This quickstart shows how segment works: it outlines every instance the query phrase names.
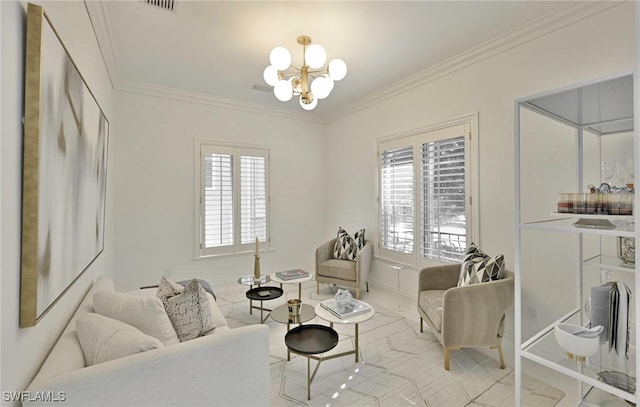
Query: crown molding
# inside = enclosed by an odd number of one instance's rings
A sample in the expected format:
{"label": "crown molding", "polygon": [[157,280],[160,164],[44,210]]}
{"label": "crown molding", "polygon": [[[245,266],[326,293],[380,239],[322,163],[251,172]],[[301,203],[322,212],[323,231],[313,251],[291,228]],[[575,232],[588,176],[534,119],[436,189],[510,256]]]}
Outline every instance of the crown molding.
{"label": "crown molding", "polygon": [[163,98],[190,103],[202,104],[227,109],[239,110],[252,113],[262,114],[318,124],[325,124],[328,122],[323,118],[306,114],[306,112],[293,112],[281,109],[271,108],[260,105],[252,104],[235,100],[221,98],[212,96],[208,94],[186,91],[168,87],[163,87],[158,85],[145,83],[136,81],[120,80],[114,87],[115,90],[125,92]]}
{"label": "crown molding", "polygon": [[329,122],[342,118],[391,98],[399,95],[477,63],[545,35],[627,2],[628,1],[602,2],[573,2],[557,12],[537,19],[506,33],[500,35],[453,57],[390,85],[364,98],[362,102],[356,102],[330,118]]}
{"label": "crown molding", "polygon": [[321,124],[332,122],[436,80],[513,48],[607,10],[628,2],[624,1],[601,2],[581,1],[572,2],[559,11],[532,21],[509,32],[500,35],[468,50],[388,86],[343,109],[339,113],[329,117],[311,116],[307,112],[293,113],[289,111],[261,106],[200,93],[185,91],[137,81],[122,80],[114,46],[108,15],[104,1],[85,1],[94,28],[113,88],[118,91],[141,94],[250,112]]}

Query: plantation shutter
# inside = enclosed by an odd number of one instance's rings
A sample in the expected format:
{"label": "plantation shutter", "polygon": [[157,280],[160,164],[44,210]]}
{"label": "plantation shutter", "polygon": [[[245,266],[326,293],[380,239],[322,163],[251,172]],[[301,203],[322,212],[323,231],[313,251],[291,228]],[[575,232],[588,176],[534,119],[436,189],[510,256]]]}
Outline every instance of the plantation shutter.
{"label": "plantation shutter", "polygon": [[380,154],[380,204],[381,248],[403,253],[413,253],[414,241],[414,163],[412,146],[405,146],[389,149],[383,149]]}
{"label": "plantation shutter", "polygon": [[203,185],[203,220],[204,248],[228,246],[233,244],[234,236],[233,183],[233,155],[204,150],[203,155],[204,162]]}
{"label": "plantation shutter", "polygon": [[441,260],[460,261],[466,246],[466,204],[465,135],[457,137],[423,143],[421,148],[422,182],[422,224],[423,235],[421,252],[423,257]]}
{"label": "plantation shutter", "polygon": [[267,234],[267,157],[264,155],[252,155],[240,155],[240,224],[241,244],[254,243],[257,236],[259,241],[266,242]]}

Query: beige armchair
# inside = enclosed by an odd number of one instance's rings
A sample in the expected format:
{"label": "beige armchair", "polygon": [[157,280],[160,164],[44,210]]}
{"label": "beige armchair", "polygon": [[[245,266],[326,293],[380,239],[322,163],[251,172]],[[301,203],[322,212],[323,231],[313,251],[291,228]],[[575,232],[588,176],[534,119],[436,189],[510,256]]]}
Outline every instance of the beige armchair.
{"label": "beige armchair", "polygon": [[319,289],[320,283],[330,283],[355,289],[356,293],[356,298],[360,300],[360,290],[364,288],[368,293],[368,279],[369,271],[372,255],[372,243],[367,241],[354,261],[335,259],[331,258],[336,239],[332,239],[316,249],[315,256],[315,276],[317,283],[317,294],[319,294]]}
{"label": "beige armchair", "polygon": [[457,286],[461,266],[457,264],[423,268],[419,273],[417,310],[420,316],[420,331],[423,332],[423,319],[444,348],[444,369],[449,371],[449,360],[450,352],[465,347],[482,347],[487,346],[493,349],[498,349],[501,369],[505,367],[502,346],[506,310],[512,305],[514,297],[514,274],[505,269],[503,279],[489,282],[460,287]]}

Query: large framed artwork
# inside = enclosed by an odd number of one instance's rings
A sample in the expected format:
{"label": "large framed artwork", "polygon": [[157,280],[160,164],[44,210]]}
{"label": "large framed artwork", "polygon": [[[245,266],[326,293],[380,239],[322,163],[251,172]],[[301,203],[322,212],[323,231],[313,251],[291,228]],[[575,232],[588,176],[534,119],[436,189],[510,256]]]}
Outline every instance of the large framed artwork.
{"label": "large framed artwork", "polygon": [[20,321],[20,327],[33,326],[45,315],[98,256],[103,251],[106,195],[107,156],[109,123],[42,7],[29,3],[27,13],[27,25],[25,67],[25,105],[24,134]]}

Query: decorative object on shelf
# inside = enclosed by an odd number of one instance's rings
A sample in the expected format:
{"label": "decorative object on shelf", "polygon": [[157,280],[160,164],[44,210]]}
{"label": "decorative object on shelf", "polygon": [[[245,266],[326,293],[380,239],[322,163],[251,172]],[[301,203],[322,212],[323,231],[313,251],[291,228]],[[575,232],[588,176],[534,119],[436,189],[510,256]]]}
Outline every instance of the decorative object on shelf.
{"label": "decorative object on shelf", "polygon": [[581,218],[573,224],[574,227],[592,229],[613,229],[617,227],[607,219],[587,219]]}
{"label": "decorative object on shelf", "polygon": [[312,41],[309,36],[299,36],[296,41],[303,47],[303,54],[302,65],[298,67],[291,65],[292,59],[291,54],[287,48],[280,46],[273,48],[269,57],[271,64],[263,71],[263,77],[266,83],[274,87],[274,94],[277,99],[284,102],[291,100],[294,95],[299,95],[299,103],[304,110],[312,110],[318,105],[318,100],[328,97],[334,86],[334,81],[338,81],[344,78],[347,72],[347,67],[344,61],[340,59],[332,59],[325,68],[327,54],[323,47],[317,44],[310,45]]}
{"label": "decorative object on shelf", "polygon": [[597,286],[591,288],[591,296],[587,301],[584,308],[587,315],[591,319],[590,327],[602,326],[603,330],[600,336],[599,344],[603,344],[609,341],[609,350],[610,352],[613,348],[618,356],[621,350],[625,357],[629,358],[629,316],[631,300],[631,291],[624,283],[617,281],[613,281]]}
{"label": "decorative object on shelf", "polygon": [[340,306],[345,306],[352,302],[353,298],[352,295],[348,289],[338,289],[337,293],[335,294],[335,298],[337,302]]}
{"label": "decorative object on shelf", "polygon": [[567,213],[596,215],[633,215],[633,210],[634,194],[632,189],[625,187],[620,188],[616,187],[612,187],[607,184],[602,184],[597,188],[592,185],[587,186],[591,192],[587,193],[557,193],[557,213]]}
{"label": "decorative object on shelf", "polygon": [[259,281],[261,276],[260,267],[259,246],[259,241],[257,237],[256,236],[255,245],[255,251],[254,258],[255,256],[254,267],[254,276],[255,280]]}
{"label": "decorative object on shelf", "polygon": [[290,319],[293,319],[300,316],[301,306],[302,301],[299,299],[289,299],[287,302],[288,311]]}
{"label": "decorative object on shelf", "polygon": [[629,393],[635,393],[636,389],[636,379],[622,372],[616,371],[603,371],[598,373],[597,374],[599,380],[605,383],[620,389]]}
{"label": "decorative object on shelf", "polygon": [[599,348],[599,338],[600,334],[603,330],[603,326],[596,326],[592,328],[586,328],[581,326],[568,323],[557,323],[554,328],[555,338],[558,343],[567,353],[568,358],[580,362],[584,362],[588,356],[595,354]]}
{"label": "decorative object on shelf", "polygon": [[635,237],[626,237],[618,236],[616,240],[617,244],[617,254],[618,258],[622,260],[626,264],[635,264]]}

